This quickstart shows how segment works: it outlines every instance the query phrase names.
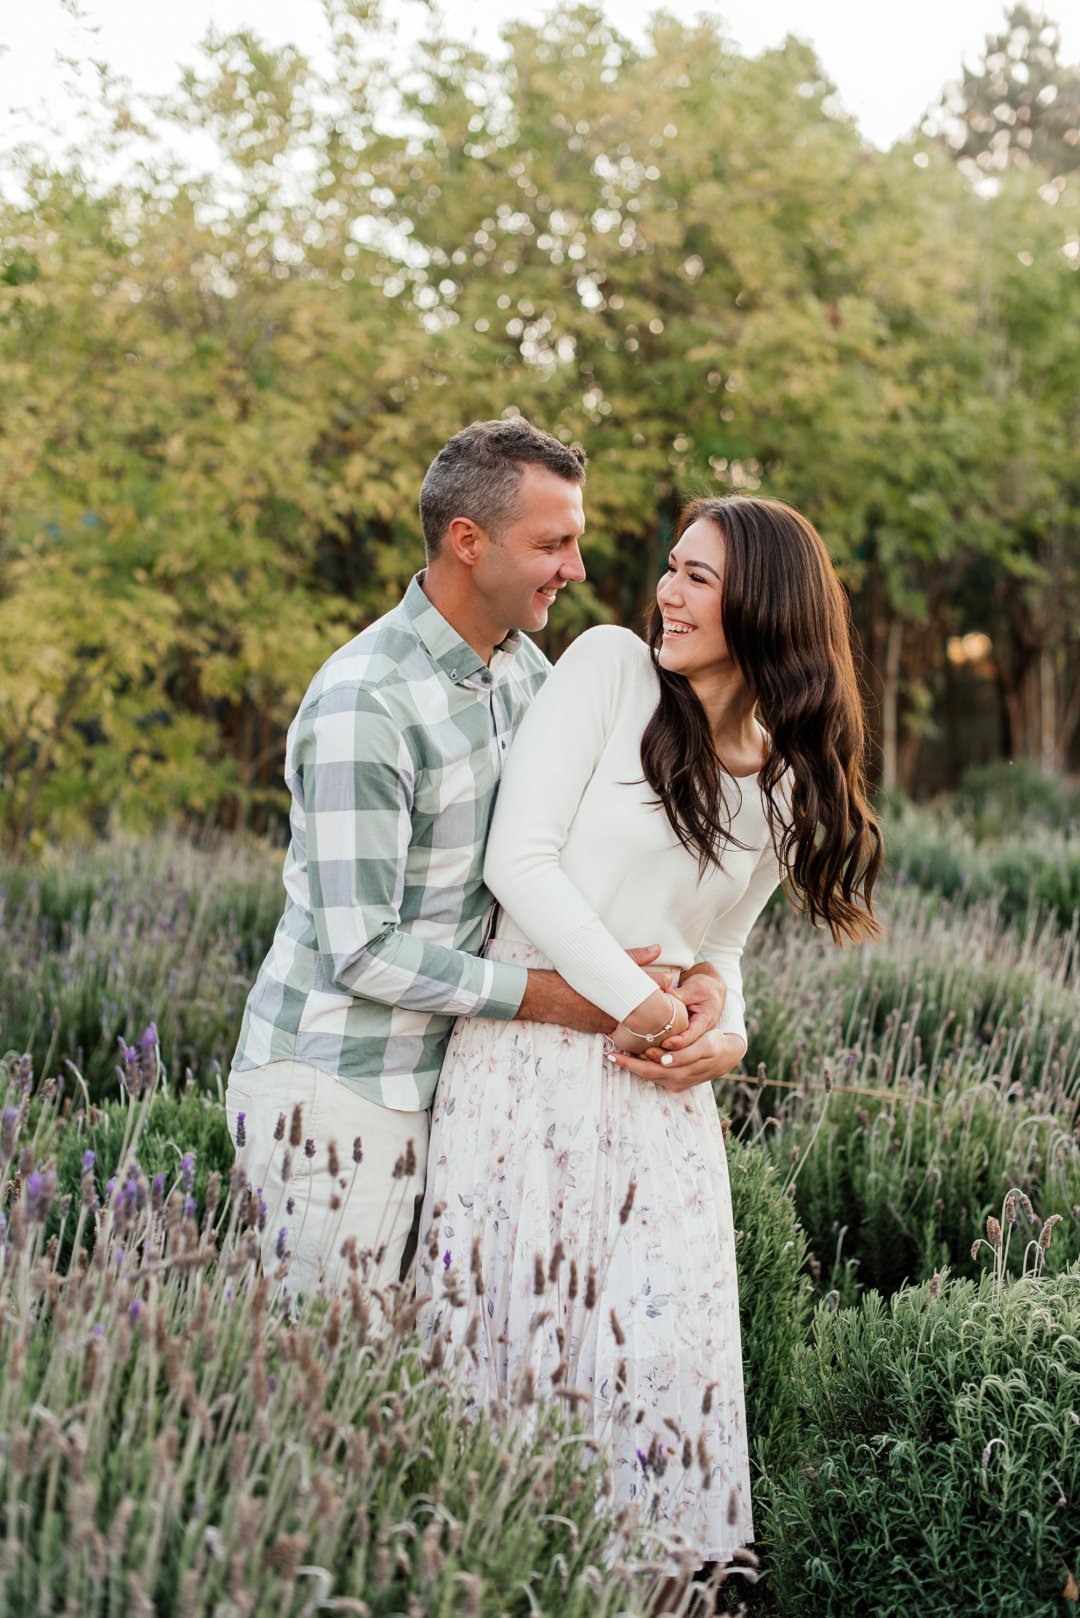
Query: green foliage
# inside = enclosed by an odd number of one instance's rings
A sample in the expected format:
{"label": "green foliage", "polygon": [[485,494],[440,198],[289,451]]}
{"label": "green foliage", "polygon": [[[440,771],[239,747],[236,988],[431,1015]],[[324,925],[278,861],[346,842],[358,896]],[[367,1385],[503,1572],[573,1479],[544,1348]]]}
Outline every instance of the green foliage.
{"label": "green foliage", "polygon": [[965,821],[976,840],[1012,835],[1030,836],[1032,829],[1075,830],[1080,824],[1080,786],[1074,781],[1044,772],[1033,761],[1020,759],[983,766],[967,771],[958,790],[952,797],[952,807]]}
{"label": "green foliage", "polygon": [[[416,1350],[409,1299],[386,1295],[387,1319],[362,1284],[333,1305],[310,1299],[295,1319],[268,1304],[243,1195],[230,1206],[213,1187],[198,1223],[173,1185],[157,1197],[140,1165],[172,1150],[172,1128],[203,1125],[197,1102],[144,1096],[127,1108],[121,1157],[133,1194],[118,1191],[97,1211],[79,1194],[64,1208],[64,1190],[89,1138],[112,1143],[112,1130],[56,1108],[56,1091],[31,1107],[26,1076],[17,1063],[4,1065],[2,1170],[24,1164],[7,1206],[0,1372],[0,1526],[8,1548],[0,1572],[0,1610],[43,1614],[151,1611],[165,1618],[219,1618],[224,1610],[301,1615],[317,1600],[384,1618],[406,1611],[571,1618],[648,1611],[653,1581],[632,1536],[618,1568],[604,1566],[613,1525],[603,1509],[605,1474],[576,1431],[547,1407],[470,1419],[452,1382]],[[97,1234],[89,1267],[72,1260],[92,1226]],[[61,1240],[49,1242],[49,1201],[60,1210]]]}
{"label": "green foliage", "polygon": [[1056,781],[1033,769],[1007,765],[973,773],[964,789],[948,802],[922,807],[896,803],[885,818],[889,865],[898,883],[913,882],[921,889],[970,901],[992,901],[1002,917],[1021,919],[1040,909],[1055,916],[1066,929],[1080,908],[1080,833],[1076,827],[1076,792],[1064,781]]}
{"label": "green foliage", "polygon": [[[838,1065],[842,1088],[793,1096],[782,1103],[765,1138],[779,1170],[793,1179],[798,1217],[814,1253],[820,1286],[850,1304],[863,1287],[891,1294],[907,1281],[922,1281],[947,1264],[958,1274],[979,1275],[982,1265],[969,1251],[1009,1186],[1022,1188],[1038,1210],[1060,1210],[1063,1220],[1046,1265],[1058,1271],[1080,1255],[1080,1155],[1075,1144],[1080,1105],[1075,1087],[1028,1092],[1008,1078],[1017,1054],[1000,1043],[978,1050],[969,1042],[919,1069],[915,1063],[900,1064],[883,1083],[883,1064]],[[1024,1237],[1012,1245],[1013,1268],[1022,1268],[1026,1244],[1038,1234],[1023,1221]]]}
{"label": "green foliage", "polygon": [[975,627],[990,631],[1015,751],[1063,765],[1075,730],[1078,448],[1075,380],[1080,340],[1077,192],[1020,169],[985,198],[937,151],[872,152],[834,105],[820,63],[794,38],[752,60],[736,52],[715,21],[658,17],[640,45],[585,6],[508,29],[505,55],[486,57],[436,33],[419,44],[409,73],[393,65],[391,7],[336,5],[325,70],[248,32],[210,38],[168,105],[171,122],[213,153],[205,174],[185,178],[125,104],[86,108],[123,182],[89,184],[81,155],[22,170],[0,204],[0,557],[0,839],[12,853],[179,816],[189,826],[270,828],[281,814],[280,760],[285,729],[313,672],[331,649],[387,608],[423,559],[414,502],[426,459],[464,421],[517,408],[590,450],[588,579],[547,638],[551,651],[591,620],[640,621],[678,505],[690,492],[764,489],[805,506],[848,580],[885,729],[885,782],[914,781],[918,739],[939,724],[946,637]]}
{"label": "green foliage", "polygon": [[[209,1179],[213,1174],[226,1184],[236,1156],[221,1100],[203,1094],[190,1085],[178,1094],[163,1081],[145,1109],[138,1150],[139,1165],[148,1182],[160,1176],[163,1196],[167,1196],[181,1181],[182,1159],[189,1153],[194,1159],[191,1187],[200,1219],[205,1212]],[[74,1115],[72,1126],[59,1131],[53,1148],[59,1198],[69,1194],[77,1204],[84,1187],[84,1154],[94,1152],[92,1179],[98,1195],[104,1200],[109,1182],[126,1170],[125,1145],[130,1139],[133,1110],[137,1103],[124,1095]],[[78,1099],[78,1093],[69,1082],[65,1087],[69,1098]]]}
{"label": "green foliage", "polygon": [[820,1080],[826,1064],[879,1061],[887,1077],[907,1046],[917,1065],[937,1049],[945,1053],[969,1038],[976,1045],[1004,1044],[1012,1053],[1010,1075],[1026,1086],[1049,1086],[1060,1075],[1066,1083],[1080,1076],[1080,1056],[1074,1035],[1078,964],[1071,933],[1037,911],[1009,926],[996,902],[968,904],[961,898],[945,900],[904,883],[883,893],[884,937],[873,946],[837,952],[825,934],[813,935],[783,908],[774,911],[751,937],[747,953],[753,983],[748,1068],[765,1068],[769,1077],[789,1081]]}
{"label": "green foliage", "polygon": [[776,1611],[785,1618],[848,1618],[854,1614],[901,1618],[916,1606],[922,1618],[991,1612],[1005,1618],[1057,1618],[1075,1597],[1080,1538],[1074,1503],[1080,1496],[1080,1274],[1075,1268],[1059,1277],[1017,1280],[1005,1286],[937,1278],[885,1301],[873,1293],[856,1309],[818,1308],[812,1344],[798,1362],[803,1449],[797,1466],[769,1478],[763,1514]]}
{"label": "green foliage", "polygon": [[747,1404],[747,1431],[759,1465],[768,1473],[788,1462],[798,1447],[794,1359],[806,1337],[813,1298],[806,1268],[806,1239],[797,1220],[793,1202],[785,1193],[783,1179],[762,1148],[729,1141],[728,1159],[737,1247],[742,1345]]}
{"label": "green foliage", "polygon": [[31,1054],[36,1072],[44,1074],[66,1059],[75,1063],[95,1099],[115,1091],[120,1038],[130,1044],[151,1021],[156,1024],[166,1067],[180,1075],[190,1068],[200,1084],[213,1084],[232,1056],[245,999],[280,914],[280,891],[273,861],[259,848],[237,842],[215,852],[170,839],[108,844],[92,856],[60,858],[39,868],[4,867],[0,872],[0,1021],[7,1043]]}

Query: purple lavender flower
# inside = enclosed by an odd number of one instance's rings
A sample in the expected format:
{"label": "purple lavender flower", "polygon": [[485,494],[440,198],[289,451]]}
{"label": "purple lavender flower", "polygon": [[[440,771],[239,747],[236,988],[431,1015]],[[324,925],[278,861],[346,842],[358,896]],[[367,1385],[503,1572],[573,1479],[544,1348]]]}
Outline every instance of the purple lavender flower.
{"label": "purple lavender flower", "polygon": [[190,1193],[194,1184],[195,1162],[195,1155],[192,1151],[182,1156],[181,1170],[182,1187],[186,1193]]}
{"label": "purple lavender flower", "polygon": [[56,1184],[56,1175],[50,1172],[33,1172],[26,1178],[25,1185],[28,1217],[32,1221],[44,1221],[47,1217],[51,1207]]}
{"label": "purple lavender flower", "polygon": [[96,1160],[96,1153],[92,1150],[87,1150],[84,1154],[82,1164],[82,1171],[85,1175],[93,1170]]}
{"label": "purple lavender flower", "polygon": [[129,1310],[129,1316],[132,1322],[136,1321],[139,1317],[142,1311],[142,1305],[140,1300],[137,1298],[132,1301]]}
{"label": "purple lavender flower", "polygon": [[291,1197],[287,1199],[286,1206],[286,1211],[290,1218],[293,1214],[295,1209],[295,1199]]}
{"label": "purple lavender flower", "polygon": [[124,1258],[125,1250],[122,1245],[117,1244],[114,1249],[114,1258],[118,1267],[122,1265]]}
{"label": "purple lavender flower", "polygon": [[155,1024],[151,1022],[139,1037],[137,1043],[139,1050],[148,1055],[157,1050],[159,1042],[158,1033]]}
{"label": "purple lavender flower", "polygon": [[314,1139],[308,1137],[304,1144],[304,1155],[309,1159],[313,1159],[316,1154],[316,1147]]}
{"label": "purple lavender flower", "polygon": [[104,1195],[104,1201],[107,1206],[111,1199],[116,1183],[115,1177],[111,1177],[106,1183]]}
{"label": "purple lavender flower", "polygon": [[195,1198],[189,1194],[185,1197],[183,1210],[185,1218],[193,1220],[196,1218],[197,1208]]}
{"label": "purple lavender flower", "polygon": [[16,1129],[18,1118],[18,1109],[12,1106],[8,1106],[3,1109],[2,1122],[0,1126],[0,1152],[5,1158],[9,1158],[13,1153],[16,1137]]}
{"label": "purple lavender flower", "polygon": [[443,1262],[444,1269],[449,1269],[452,1261],[451,1251],[448,1248],[444,1253],[442,1262]]}
{"label": "purple lavender flower", "polygon": [[261,1187],[256,1192],[258,1207],[258,1228],[261,1233],[265,1228],[267,1218],[268,1210],[267,1204],[261,1193]]}
{"label": "purple lavender flower", "polygon": [[243,1149],[246,1144],[246,1128],[245,1124],[246,1116],[245,1112],[239,1112],[237,1118],[235,1136],[236,1145],[238,1149]]}
{"label": "purple lavender flower", "polygon": [[647,1473],[649,1468],[648,1455],[642,1450],[639,1447],[636,1451],[636,1457],[643,1471]]}
{"label": "purple lavender flower", "polygon": [[121,1058],[125,1065],[129,1067],[137,1066],[139,1059],[139,1051],[137,1047],[126,1045],[123,1036],[118,1036],[118,1042],[120,1046]]}
{"label": "purple lavender flower", "polygon": [[275,1254],[280,1263],[285,1261],[287,1250],[286,1244],[287,1232],[287,1227],[281,1227],[278,1234],[275,1246]]}

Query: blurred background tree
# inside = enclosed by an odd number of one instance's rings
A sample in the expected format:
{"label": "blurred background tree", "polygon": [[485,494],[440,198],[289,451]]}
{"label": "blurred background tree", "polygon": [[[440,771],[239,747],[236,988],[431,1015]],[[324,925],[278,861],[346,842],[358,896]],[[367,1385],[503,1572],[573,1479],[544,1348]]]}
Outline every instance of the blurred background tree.
{"label": "blurred background tree", "polygon": [[390,606],[423,559],[415,502],[422,471],[441,442],[467,420],[517,410],[590,453],[588,583],[570,594],[545,642],[552,655],[589,621],[640,624],[681,503],[703,491],[767,491],[798,503],[820,527],[848,585],[863,646],[880,784],[913,792],[950,783],[967,763],[1020,755],[1059,772],[1075,764],[1080,703],[1076,513],[1080,472],[1080,211],[1076,107],[1080,70],[1061,63],[1053,28],[1020,7],[915,139],[878,153],[840,112],[814,52],[796,40],[749,60],[715,24],[658,17],[640,46],[587,6],[511,27],[497,60],[433,31],[403,73],[377,6],[332,0],[333,62],[319,72],[294,49],[268,49],[252,32],[213,36],[159,115],[211,157],[185,170],[117,88],[102,81],[99,129],[116,163],[26,162],[0,213],[0,831],[8,850],[179,816],[192,824],[268,829],[280,814],[283,734],[310,675],[332,648]]}

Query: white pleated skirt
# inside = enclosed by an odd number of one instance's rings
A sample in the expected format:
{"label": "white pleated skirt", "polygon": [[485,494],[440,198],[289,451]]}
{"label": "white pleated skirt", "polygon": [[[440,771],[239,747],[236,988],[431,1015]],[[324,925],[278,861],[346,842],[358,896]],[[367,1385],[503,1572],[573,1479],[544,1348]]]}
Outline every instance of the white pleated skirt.
{"label": "white pleated skirt", "polygon": [[[448,1362],[479,1408],[498,1400],[524,1407],[563,1388],[586,1396],[574,1405],[611,1465],[611,1505],[707,1561],[724,1561],[753,1538],[733,1225],[724,1138],[711,1089],[706,1083],[678,1096],[624,1072],[606,1058],[604,1039],[536,1023],[464,1019],[455,1025],[434,1104],[418,1266],[421,1330],[428,1346],[441,1334]],[[495,939],[487,955],[533,967],[550,964],[531,946]]]}

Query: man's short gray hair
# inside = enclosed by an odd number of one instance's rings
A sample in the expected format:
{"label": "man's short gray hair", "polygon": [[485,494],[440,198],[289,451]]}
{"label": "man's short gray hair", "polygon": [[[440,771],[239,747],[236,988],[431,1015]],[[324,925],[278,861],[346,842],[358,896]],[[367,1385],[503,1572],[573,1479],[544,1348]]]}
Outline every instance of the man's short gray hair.
{"label": "man's short gray hair", "polygon": [[453,518],[469,518],[495,540],[518,518],[518,488],[525,465],[539,465],[567,481],[581,485],[585,482],[587,458],[579,446],[568,446],[519,417],[473,423],[452,437],[441,449],[427,470],[420,493],[419,508],[428,560],[438,556],[444,536]]}

